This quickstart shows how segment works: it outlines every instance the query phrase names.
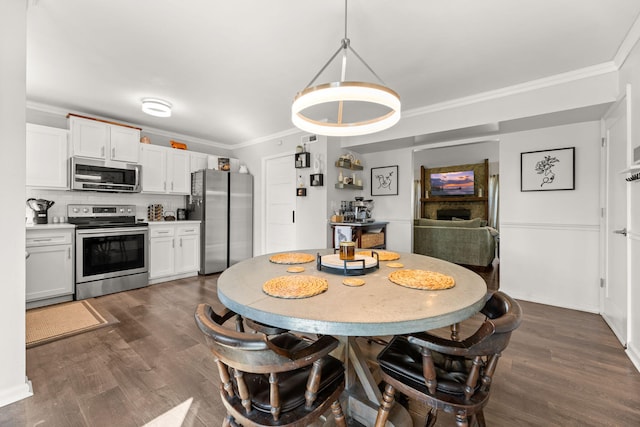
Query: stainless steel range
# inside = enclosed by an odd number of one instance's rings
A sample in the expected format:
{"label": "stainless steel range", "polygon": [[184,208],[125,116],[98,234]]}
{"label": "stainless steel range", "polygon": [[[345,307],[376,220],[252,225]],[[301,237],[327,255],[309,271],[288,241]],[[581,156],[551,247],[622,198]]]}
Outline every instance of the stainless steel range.
{"label": "stainless steel range", "polygon": [[134,205],[67,205],[68,222],[76,225],[76,247],[75,251],[76,269],[76,285],[75,298],[79,300],[142,287],[148,286],[148,224],[136,222],[136,210]]}

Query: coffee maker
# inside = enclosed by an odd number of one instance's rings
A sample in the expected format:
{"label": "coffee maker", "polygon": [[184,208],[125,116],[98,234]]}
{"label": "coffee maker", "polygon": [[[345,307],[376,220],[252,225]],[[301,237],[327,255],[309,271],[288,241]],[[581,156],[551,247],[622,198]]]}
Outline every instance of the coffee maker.
{"label": "coffee maker", "polygon": [[355,200],[356,200],[353,204],[355,222],[362,223],[373,222],[372,214],[373,204],[373,200],[364,200],[363,197],[356,197]]}
{"label": "coffee maker", "polygon": [[48,224],[48,209],[53,206],[55,202],[44,199],[40,199],[30,198],[26,202],[29,207],[34,211],[34,224]]}

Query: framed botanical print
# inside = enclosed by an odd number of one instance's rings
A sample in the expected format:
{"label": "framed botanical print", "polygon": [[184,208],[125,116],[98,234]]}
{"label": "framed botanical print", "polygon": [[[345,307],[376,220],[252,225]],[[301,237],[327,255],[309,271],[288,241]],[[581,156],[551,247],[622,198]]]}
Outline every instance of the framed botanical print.
{"label": "framed botanical print", "polygon": [[571,190],[575,190],[575,147],[527,152],[521,153],[521,191],[542,191]]}

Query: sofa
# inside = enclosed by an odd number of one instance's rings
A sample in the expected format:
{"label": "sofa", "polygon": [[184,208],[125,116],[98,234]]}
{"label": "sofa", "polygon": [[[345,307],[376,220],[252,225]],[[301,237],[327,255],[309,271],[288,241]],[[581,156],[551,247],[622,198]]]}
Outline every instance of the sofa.
{"label": "sofa", "polygon": [[468,220],[438,220],[421,218],[414,220],[413,234],[413,252],[445,260],[458,264],[487,267],[493,262],[496,250],[496,240],[498,233],[494,228],[486,226],[486,221],[479,218]]}

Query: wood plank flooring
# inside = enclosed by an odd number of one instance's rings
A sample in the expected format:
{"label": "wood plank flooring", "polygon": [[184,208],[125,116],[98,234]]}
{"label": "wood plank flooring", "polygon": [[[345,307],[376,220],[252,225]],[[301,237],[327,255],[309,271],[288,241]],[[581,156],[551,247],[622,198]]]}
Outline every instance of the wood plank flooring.
{"label": "wood plank flooring", "polygon": [[[106,309],[119,320],[118,324],[27,350],[27,374],[34,387],[34,396],[0,409],[0,426],[142,426],[191,397],[193,401],[182,426],[221,426],[224,412],[217,393],[218,379],[203,337],[193,322],[193,313],[197,303],[206,302],[220,308],[216,295],[216,275],[179,280],[94,299],[96,307]],[[640,426],[640,376],[603,320],[597,315],[523,302],[524,322],[515,333],[499,364],[485,417],[489,426]],[[491,288],[499,287],[495,268],[481,273]],[[363,342],[362,346],[374,357],[381,347]],[[419,404],[410,401],[409,408],[415,415],[423,411]],[[451,419],[442,414],[437,425],[451,425]]]}

